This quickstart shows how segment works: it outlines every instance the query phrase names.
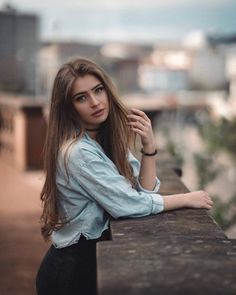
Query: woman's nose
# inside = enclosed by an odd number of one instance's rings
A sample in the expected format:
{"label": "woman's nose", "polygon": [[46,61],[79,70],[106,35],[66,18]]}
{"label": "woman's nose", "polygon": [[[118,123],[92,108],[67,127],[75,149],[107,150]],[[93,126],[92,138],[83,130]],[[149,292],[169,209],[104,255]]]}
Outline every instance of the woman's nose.
{"label": "woman's nose", "polygon": [[93,107],[99,104],[99,100],[97,99],[95,95],[90,95],[90,103],[91,107]]}

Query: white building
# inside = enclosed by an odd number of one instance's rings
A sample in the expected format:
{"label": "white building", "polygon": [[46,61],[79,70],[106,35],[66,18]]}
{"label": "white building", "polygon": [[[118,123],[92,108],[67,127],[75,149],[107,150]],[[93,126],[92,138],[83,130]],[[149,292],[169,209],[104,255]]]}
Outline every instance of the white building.
{"label": "white building", "polygon": [[230,97],[235,98],[236,100],[236,48],[235,46],[235,50],[232,52],[227,56],[226,65],[226,75],[228,79],[230,86]]}
{"label": "white building", "polygon": [[230,106],[231,112],[233,112],[233,113],[236,118],[236,46],[229,55],[228,55],[226,63],[226,76],[228,77],[229,83],[229,89],[230,89],[228,102]]}
{"label": "white building", "polygon": [[163,47],[157,46],[153,51],[149,58],[145,58],[139,67],[138,74],[139,72],[139,83],[143,90],[148,91],[172,91],[187,90],[189,87],[189,80],[188,76],[189,68],[191,65],[191,54],[187,51],[179,47],[161,46]]}
{"label": "white building", "polygon": [[225,50],[219,46],[213,46],[209,43],[208,38],[202,31],[196,31],[187,35],[183,40],[183,46],[187,49],[192,52],[192,60],[191,67],[189,70],[189,79],[192,89],[211,90],[217,90],[222,89],[226,86],[225,65]]}
{"label": "white building", "polygon": [[119,89],[119,92],[126,93],[135,92],[140,90],[138,71],[140,60],[150,54],[152,50],[152,46],[131,43],[127,42],[113,42],[104,44],[101,50],[101,54],[104,58],[105,62],[105,68],[110,74],[114,80]]}
{"label": "white building", "polygon": [[220,48],[205,48],[203,49],[194,51],[192,57],[192,66],[189,72],[189,76],[191,88],[195,89],[216,90],[223,89],[227,82],[225,74],[225,55],[224,51]]}

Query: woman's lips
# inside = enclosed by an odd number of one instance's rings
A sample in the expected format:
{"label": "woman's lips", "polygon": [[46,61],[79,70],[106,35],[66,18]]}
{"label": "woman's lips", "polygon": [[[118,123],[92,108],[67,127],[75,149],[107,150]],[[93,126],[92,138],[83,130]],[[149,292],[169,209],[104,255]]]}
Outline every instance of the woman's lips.
{"label": "woman's lips", "polygon": [[93,113],[92,116],[97,117],[99,117],[103,115],[104,111],[104,109],[100,109],[102,110],[99,110]]}

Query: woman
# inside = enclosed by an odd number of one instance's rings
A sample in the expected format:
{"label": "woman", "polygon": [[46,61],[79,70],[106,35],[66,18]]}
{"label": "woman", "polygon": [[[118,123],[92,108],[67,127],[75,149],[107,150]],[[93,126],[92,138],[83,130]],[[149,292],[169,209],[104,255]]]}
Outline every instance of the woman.
{"label": "woman", "polygon": [[[207,193],[203,191],[199,191],[183,194],[162,196],[158,193],[160,182],[156,175],[156,159],[157,149],[150,121],[143,111],[135,109],[129,111],[123,106],[109,77],[98,65],[89,60],[79,58],[62,66],[55,78],[52,94],[48,130],[45,147],[45,162],[46,178],[41,194],[41,199],[43,203],[43,212],[41,217],[43,238],[47,241],[52,237],[52,244],[45,256],[38,271],[36,285],[38,294],[96,294],[96,242],[103,237],[109,226],[110,217],[116,218],[127,217],[139,217],[157,213],[168,210],[185,207],[211,209],[213,203]],[[141,164],[129,151],[136,135],[140,137],[142,146],[142,155]]]}

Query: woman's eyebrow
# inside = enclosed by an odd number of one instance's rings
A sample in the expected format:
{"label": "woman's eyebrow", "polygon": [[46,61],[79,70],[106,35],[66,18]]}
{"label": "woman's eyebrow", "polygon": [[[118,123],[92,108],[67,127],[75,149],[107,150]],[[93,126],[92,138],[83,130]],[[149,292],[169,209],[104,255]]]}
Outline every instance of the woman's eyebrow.
{"label": "woman's eyebrow", "polygon": [[[87,92],[85,91],[81,92],[79,92],[74,94],[72,97],[72,99],[78,95],[84,94]],[[102,85],[102,83],[100,83],[98,84],[91,89],[92,90],[96,89],[98,86]]]}

